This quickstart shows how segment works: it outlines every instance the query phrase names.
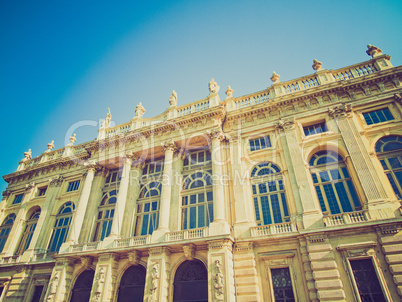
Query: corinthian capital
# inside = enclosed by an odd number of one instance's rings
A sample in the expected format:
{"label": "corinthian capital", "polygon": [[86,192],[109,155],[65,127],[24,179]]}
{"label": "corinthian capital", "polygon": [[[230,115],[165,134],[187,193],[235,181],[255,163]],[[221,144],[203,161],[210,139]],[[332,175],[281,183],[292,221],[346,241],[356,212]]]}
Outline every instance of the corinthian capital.
{"label": "corinthian capital", "polygon": [[346,117],[352,112],[352,105],[350,104],[341,104],[343,105],[336,106],[332,108],[329,108],[328,111],[329,115],[333,118]]}
{"label": "corinthian capital", "polygon": [[85,162],[84,165],[87,169],[87,171],[93,171],[95,172],[98,168],[99,170],[99,167],[96,161],[94,160],[89,160]]}
{"label": "corinthian capital", "polygon": [[295,120],[292,116],[292,118],[282,119],[281,117],[276,125],[276,129],[277,128],[281,130],[288,131],[286,130],[291,130],[295,128]]}
{"label": "corinthian capital", "polygon": [[226,136],[221,129],[216,129],[214,130],[208,130],[206,133],[210,138],[212,140],[216,139],[220,141],[222,141],[226,139]]}
{"label": "corinthian capital", "polygon": [[165,152],[168,151],[170,151],[175,152],[177,149],[177,147],[174,141],[172,140],[168,140],[166,141],[161,143],[162,148],[163,147]]}

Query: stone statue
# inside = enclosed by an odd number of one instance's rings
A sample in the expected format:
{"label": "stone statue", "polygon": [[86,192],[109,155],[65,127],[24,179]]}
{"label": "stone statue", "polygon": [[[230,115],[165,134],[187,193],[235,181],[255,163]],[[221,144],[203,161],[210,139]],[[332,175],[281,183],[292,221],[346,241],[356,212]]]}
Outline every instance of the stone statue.
{"label": "stone statue", "polygon": [[152,282],[151,280],[151,285],[149,297],[148,302],[156,302],[157,300],[157,291],[159,283],[159,277],[158,263],[154,263],[152,269],[151,276]]}
{"label": "stone statue", "polygon": [[274,70],[273,73],[273,74],[271,78],[270,78],[273,82],[274,83],[278,83],[280,78],[280,74],[279,76]]}
{"label": "stone statue", "polygon": [[141,102],[140,101],[139,105],[136,106],[136,111],[135,109],[136,117],[142,118],[142,116],[143,116],[145,112],[145,108],[143,107]]}
{"label": "stone statue", "polygon": [[212,78],[210,82],[209,83],[209,88],[210,94],[215,94],[219,92],[220,86],[216,83],[214,79]]}
{"label": "stone statue", "polygon": [[51,143],[48,143],[47,147],[48,145],[48,150],[46,150],[46,152],[50,152],[54,147],[54,140],[52,140]]}
{"label": "stone statue", "polygon": [[76,139],[76,134],[75,133],[70,137],[69,142],[70,140],[70,145],[73,145],[75,143]]}
{"label": "stone statue", "polygon": [[228,86],[228,87],[225,93],[226,93],[227,97],[228,98],[232,98],[233,96],[233,88],[232,90],[230,86]]}
{"label": "stone statue", "polygon": [[104,129],[109,128],[111,126],[111,122],[112,114],[111,116],[110,108],[108,108],[108,112],[106,116],[105,120],[103,120],[101,124],[101,128]]}
{"label": "stone statue", "polygon": [[32,153],[30,148],[27,152],[24,152],[24,159],[22,160],[30,160],[32,157]]}
{"label": "stone statue", "polygon": [[315,59],[314,58],[312,68],[317,71],[321,71],[322,69],[322,62],[319,61]]}
{"label": "stone statue", "polygon": [[97,280],[97,285],[96,294],[100,294],[99,295],[102,293],[103,287],[105,280],[104,272],[104,268],[102,267],[99,272]]}
{"label": "stone statue", "polygon": [[171,107],[174,106],[178,105],[177,104],[177,94],[175,90],[174,91],[173,89],[172,94],[169,98],[169,103]]}
{"label": "stone statue", "polygon": [[215,299],[218,301],[223,301],[224,299],[224,294],[223,290],[224,286],[223,281],[223,274],[221,269],[221,265],[219,260],[216,260],[215,263],[215,267],[216,273],[214,279]]}
{"label": "stone statue", "polygon": [[383,54],[381,49],[380,49],[377,47],[373,45],[368,44],[367,47],[368,48],[366,52],[367,54],[373,58],[379,56],[381,56]]}

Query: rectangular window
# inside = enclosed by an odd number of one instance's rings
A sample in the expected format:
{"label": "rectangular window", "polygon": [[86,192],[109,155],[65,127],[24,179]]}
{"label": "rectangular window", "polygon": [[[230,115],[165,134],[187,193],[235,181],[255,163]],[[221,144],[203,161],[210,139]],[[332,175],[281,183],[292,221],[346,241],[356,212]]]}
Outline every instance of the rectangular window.
{"label": "rectangular window", "polygon": [[389,109],[390,108],[384,108],[382,109],[363,113],[364,118],[368,126],[369,125],[375,124],[387,121],[394,120],[394,118],[391,113]]}
{"label": "rectangular window", "polygon": [[23,198],[24,194],[20,194],[16,195],[14,199],[13,204],[17,204],[21,203]]}
{"label": "rectangular window", "polygon": [[305,136],[313,135],[316,134],[326,132],[328,131],[327,128],[326,124],[324,122],[322,123],[316,124],[308,126],[303,127],[304,132]]}
{"label": "rectangular window", "polygon": [[372,261],[369,257],[368,259],[350,260],[350,263],[356,284],[361,301],[368,301],[379,302],[386,301],[385,299],[373,265]]}
{"label": "rectangular window", "polygon": [[41,301],[40,297],[41,298],[44,286],[35,286],[35,289],[34,294],[32,298],[31,302],[39,302]]}
{"label": "rectangular window", "polygon": [[67,187],[67,192],[75,191],[78,190],[80,184],[80,180],[77,181],[69,182],[68,189]]}
{"label": "rectangular window", "polygon": [[287,268],[283,268],[271,269],[271,275],[272,279],[273,289],[275,300],[276,301],[280,302],[285,301],[295,301],[292,284],[292,281],[290,275],[289,268],[285,267]]}
{"label": "rectangular window", "polygon": [[207,151],[194,151],[186,155],[186,156],[183,162],[183,166],[184,166],[186,170],[201,166],[209,165],[211,162],[211,155],[210,151],[206,150]]}
{"label": "rectangular window", "polygon": [[48,187],[42,187],[44,188],[39,188],[38,192],[38,196],[44,196],[46,194],[47,188]]}
{"label": "rectangular window", "polygon": [[106,179],[105,183],[106,185],[119,182],[121,180],[122,174],[122,170],[117,169],[115,170],[110,171]]}
{"label": "rectangular window", "polygon": [[157,161],[159,162],[154,162],[146,164],[143,170],[143,175],[157,174],[161,174],[159,173],[163,172],[163,161]]}
{"label": "rectangular window", "polygon": [[255,139],[249,141],[250,145],[250,150],[253,151],[269,148],[271,147],[271,144],[269,136],[264,136],[266,137],[263,137]]}

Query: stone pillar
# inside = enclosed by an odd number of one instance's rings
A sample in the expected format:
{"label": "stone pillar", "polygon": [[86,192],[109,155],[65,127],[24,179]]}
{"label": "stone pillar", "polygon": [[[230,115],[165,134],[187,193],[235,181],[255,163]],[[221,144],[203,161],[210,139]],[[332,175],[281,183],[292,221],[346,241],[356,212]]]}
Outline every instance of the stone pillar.
{"label": "stone pillar", "polygon": [[338,126],[344,142],[349,154],[359,180],[366,197],[366,205],[370,213],[371,219],[381,219],[394,218],[395,216],[394,212],[399,206],[399,202],[393,202],[385,201],[388,197],[382,183],[379,178],[369,154],[366,149],[359,133],[352,119],[352,109],[351,105],[343,104],[329,109],[329,115],[334,118]]}
{"label": "stone pillar", "polygon": [[164,239],[164,234],[169,231],[169,222],[170,210],[171,196],[173,183],[173,172],[172,168],[173,164],[173,154],[177,149],[173,140],[161,143],[165,151],[163,178],[164,183],[163,183],[160,202],[159,218],[159,222],[158,229],[153,233],[152,237],[152,241],[156,242],[160,241]]}
{"label": "stone pillar", "polygon": [[235,302],[234,272],[233,267],[233,253],[232,249],[233,241],[229,239],[212,240],[208,242],[208,277],[209,301],[222,301]]}
{"label": "stone pillar", "polygon": [[66,257],[64,258],[58,258],[54,267],[46,293],[46,297],[45,301],[59,302],[68,301],[67,298],[72,288],[72,283],[71,285],[73,275],[74,267],[74,263],[75,259]]}
{"label": "stone pillar", "polygon": [[209,233],[211,236],[215,235],[230,234],[230,227],[226,219],[225,206],[225,199],[224,188],[223,179],[224,181],[223,172],[223,168],[224,162],[222,159],[221,141],[225,140],[225,136],[221,130],[216,130],[208,133],[211,139],[212,178],[213,182],[213,211],[214,219],[209,228]]}
{"label": "stone pillar", "polygon": [[117,201],[115,206],[115,210],[110,234],[108,239],[104,242],[104,246],[108,246],[107,245],[111,239],[112,241],[117,238],[120,238],[120,234],[122,229],[122,225],[127,196],[129,184],[131,166],[132,164],[133,158],[132,154],[126,154],[124,160],[124,164],[123,168],[122,175],[119,187],[119,192],[117,197]]}
{"label": "stone pillar", "polygon": [[79,199],[75,212],[72,219],[69,232],[67,242],[63,243],[60,249],[59,253],[63,253],[71,244],[77,243],[84,220],[86,210],[88,203],[94,177],[96,167],[95,164],[87,164],[88,168],[87,173]]}
{"label": "stone pillar", "polygon": [[119,256],[117,253],[102,253],[99,257],[93,282],[90,301],[96,301],[100,302],[113,301],[114,289],[116,288],[117,278],[117,272]]}
{"label": "stone pillar", "polygon": [[315,228],[323,227],[322,214],[316,195],[312,190],[313,186],[312,181],[302,155],[298,142],[295,127],[295,123],[294,119],[281,120],[281,119],[277,125],[283,147],[285,159],[288,164],[288,170],[297,211],[297,216],[302,218],[303,228]]}
{"label": "stone pillar", "polygon": [[166,247],[157,247],[153,248],[150,248],[149,253],[147,268],[147,274],[145,287],[144,294],[144,301],[153,302],[167,302],[169,299],[168,292],[170,281],[169,279],[171,274],[170,273],[171,268],[170,265],[170,249]]}
{"label": "stone pillar", "polygon": [[305,273],[307,283],[307,287],[309,292],[309,297],[312,302],[319,302],[317,295],[317,291],[315,287],[315,281],[313,275],[313,270],[312,270],[308,252],[307,247],[307,242],[306,238],[302,237],[299,237],[300,249],[303,265],[303,269]]}

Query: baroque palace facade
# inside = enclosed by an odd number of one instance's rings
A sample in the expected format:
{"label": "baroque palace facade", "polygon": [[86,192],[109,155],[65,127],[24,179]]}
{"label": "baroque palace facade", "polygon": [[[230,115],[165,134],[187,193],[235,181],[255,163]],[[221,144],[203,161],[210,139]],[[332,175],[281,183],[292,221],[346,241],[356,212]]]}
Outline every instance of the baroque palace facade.
{"label": "baroque palace facade", "polygon": [[136,108],[134,118],[126,123],[112,127],[110,110],[101,125],[97,139],[75,146],[75,134],[65,148],[54,150],[53,141],[40,156],[33,158],[29,149],[16,172],[3,176],[8,185],[0,205],[0,301],[310,301],[402,301],[402,225],[400,201],[402,197],[402,66],[393,67],[389,56],[370,44],[366,53],[372,57],[368,61],[335,70],[323,70],[321,62],[314,60],[314,74],[285,82],[274,72],[272,78],[273,84],[265,90],[236,98],[229,86],[224,101],[218,97],[219,85],[212,79],[209,85],[209,95],[200,101],[178,106],[176,91],[169,99],[170,107],[158,117],[143,118],[145,110],[141,103]]}

